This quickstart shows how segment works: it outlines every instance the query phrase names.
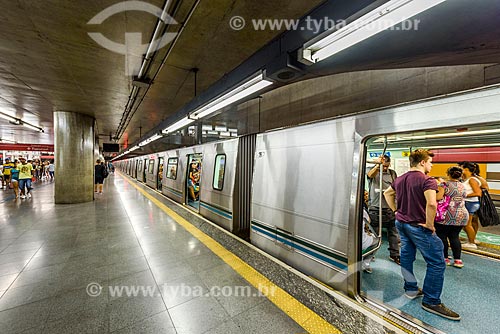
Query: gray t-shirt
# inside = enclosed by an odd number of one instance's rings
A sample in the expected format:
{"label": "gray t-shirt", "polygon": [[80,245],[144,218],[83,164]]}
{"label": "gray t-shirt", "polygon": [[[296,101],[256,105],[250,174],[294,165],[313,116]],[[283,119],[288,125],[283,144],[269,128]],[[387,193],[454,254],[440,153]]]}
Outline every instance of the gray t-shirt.
{"label": "gray t-shirt", "polygon": [[[380,195],[381,191],[380,190],[380,172],[378,172],[373,179],[368,178],[369,190],[369,202],[368,204],[369,208],[379,207]],[[382,185],[382,193],[388,188],[392,185],[397,176],[396,172],[389,168],[387,172],[383,172]],[[386,201],[382,195],[382,208],[390,208]],[[365,173],[367,173],[374,167],[368,167]]]}

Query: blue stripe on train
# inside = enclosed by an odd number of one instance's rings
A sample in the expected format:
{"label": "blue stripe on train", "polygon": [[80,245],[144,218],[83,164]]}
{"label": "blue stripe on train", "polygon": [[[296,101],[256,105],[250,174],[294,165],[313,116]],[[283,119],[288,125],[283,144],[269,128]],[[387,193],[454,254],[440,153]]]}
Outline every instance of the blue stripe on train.
{"label": "blue stripe on train", "polygon": [[285,244],[303,252],[309,255],[322,261],[332,265],[345,271],[347,271],[347,265],[333,260],[332,259],[315,252],[298,244],[290,242],[290,241],[280,237],[253,225],[252,224],[252,229],[258,232],[268,236]]}
{"label": "blue stripe on train", "polygon": [[210,205],[204,202],[200,202],[202,207],[206,208],[206,209],[226,218],[231,220],[232,218],[232,214],[228,212],[221,210]]}

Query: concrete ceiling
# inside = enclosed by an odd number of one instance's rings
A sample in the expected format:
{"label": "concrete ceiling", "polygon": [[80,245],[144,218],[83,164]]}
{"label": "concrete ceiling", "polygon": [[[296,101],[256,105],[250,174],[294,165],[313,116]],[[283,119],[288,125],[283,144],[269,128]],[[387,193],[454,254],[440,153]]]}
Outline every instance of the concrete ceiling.
{"label": "concrete ceiling", "polygon": [[[133,87],[131,77],[126,75],[125,56],[105,49],[89,37],[88,32],[98,32],[117,43],[125,43],[125,33],[141,32],[143,43],[149,43],[158,19],[149,13],[130,11],[115,14],[97,26],[87,25],[89,20],[104,9],[122,2],[115,0],[70,1],[60,0],[0,0],[0,110],[45,128],[44,135],[0,119],[0,137],[26,143],[53,143],[52,112],[56,110],[81,112],[96,118],[102,142],[109,142],[109,136],[118,136],[120,143],[133,143],[164,120],[182,111],[184,106],[193,100],[195,89],[193,68],[198,68],[197,87],[198,94],[217,84],[221,78],[231,77],[233,69],[249,64],[248,68],[266,65],[266,49],[279,48],[279,53],[296,58],[296,50],[314,35],[309,31],[286,31],[271,30],[257,31],[247,27],[240,31],[231,30],[229,20],[236,15],[246,18],[299,18],[312,10],[311,15],[320,18],[345,19],[361,10],[384,0],[287,1],[283,0],[263,1],[232,0],[170,0],[169,13],[179,24],[168,25],[167,32],[178,34],[176,41],[159,50],[147,66],[146,77],[154,80],[152,85],[139,89],[136,100],[131,104],[127,104]],[[326,60],[312,66],[301,65],[304,75],[301,79],[352,71],[436,66],[497,63],[500,58],[500,23],[500,0],[449,0],[416,17],[421,21],[418,29],[385,31]],[[146,2],[162,9],[166,2],[162,0],[149,0]],[[212,118],[216,122],[231,123],[230,119],[221,115]],[[127,105],[131,111],[124,114]]]}
{"label": "concrete ceiling", "polygon": [[[240,31],[232,30],[229,25],[230,18],[237,15],[247,18],[299,18],[323,1],[277,0],[270,1],[232,0],[171,0],[168,13],[179,23],[167,26],[168,32],[179,34],[175,45],[170,44],[156,52],[146,74],[150,78],[156,77],[150,89],[141,88],[128,119],[123,116],[132,88],[132,77],[126,75],[125,56],[105,49],[88,36],[88,32],[98,32],[116,43],[125,43],[125,33],[138,32],[142,33],[142,43],[148,43],[152,37],[158,17],[142,11],[127,11],[114,14],[99,25],[88,25],[88,21],[105,9],[121,2],[114,0],[88,0],[84,1],[50,0],[0,0],[0,101],[0,111],[45,128],[45,133],[38,133],[0,118],[0,138],[25,143],[53,143],[52,111],[72,111],[90,115],[96,118],[101,141],[108,142],[110,135],[115,136],[121,121],[124,126],[120,134],[120,143],[138,140],[140,132],[144,134],[193,98],[194,94],[194,74],[190,69],[198,67],[197,90],[202,91],[219,79],[280,33],[282,31],[244,29]],[[148,0],[147,3],[163,8],[166,2],[162,0]]]}

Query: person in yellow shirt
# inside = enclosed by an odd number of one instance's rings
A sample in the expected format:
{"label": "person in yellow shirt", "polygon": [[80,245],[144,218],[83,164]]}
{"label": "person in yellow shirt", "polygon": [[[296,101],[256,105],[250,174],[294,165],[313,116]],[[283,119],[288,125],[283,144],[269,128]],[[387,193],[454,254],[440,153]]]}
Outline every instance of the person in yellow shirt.
{"label": "person in yellow shirt", "polygon": [[[20,158],[21,163],[17,165],[17,169],[19,170],[19,187],[21,191],[21,195],[20,198],[23,199],[27,197],[27,198],[31,198],[31,181],[33,169],[33,167],[31,163],[27,163],[25,158]],[[25,190],[25,185],[27,189],[27,193]]]}
{"label": "person in yellow shirt", "polygon": [[14,163],[12,163],[8,157],[7,159],[6,157],[5,162],[3,165],[3,173],[4,175],[2,183],[2,186],[5,190],[8,185],[9,185],[11,177],[11,169],[15,167]]}

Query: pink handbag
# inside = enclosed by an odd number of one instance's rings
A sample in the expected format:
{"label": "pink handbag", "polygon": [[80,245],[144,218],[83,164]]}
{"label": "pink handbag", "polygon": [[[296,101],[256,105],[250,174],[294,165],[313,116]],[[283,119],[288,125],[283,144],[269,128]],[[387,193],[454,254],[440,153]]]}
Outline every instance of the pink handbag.
{"label": "pink handbag", "polygon": [[445,220],[445,216],[449,206],[451,199],[452,198],[446,195],[443,198],[437,202],[437,209],[436,213],[435,222],[441,222]]}

